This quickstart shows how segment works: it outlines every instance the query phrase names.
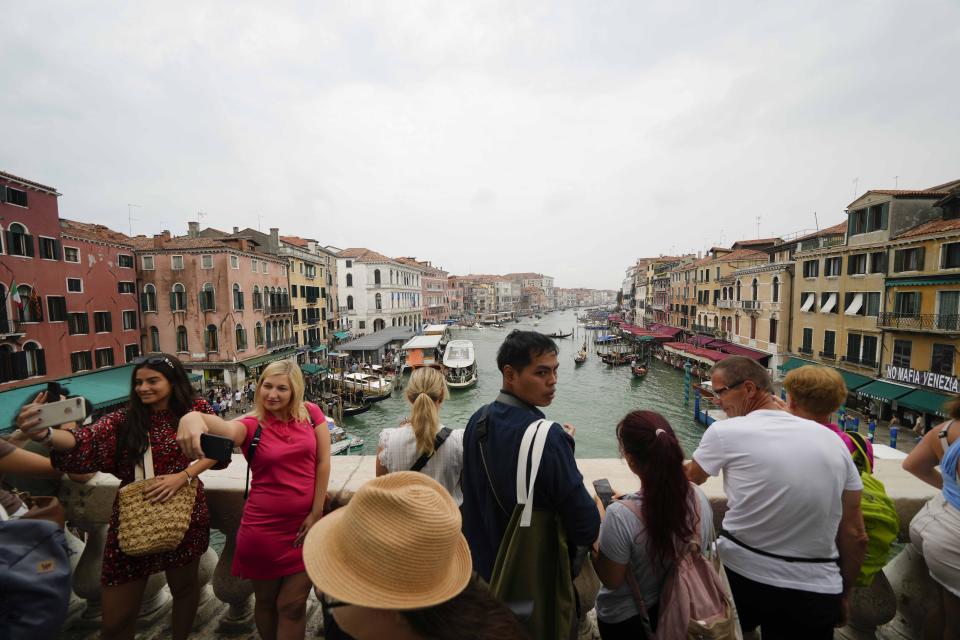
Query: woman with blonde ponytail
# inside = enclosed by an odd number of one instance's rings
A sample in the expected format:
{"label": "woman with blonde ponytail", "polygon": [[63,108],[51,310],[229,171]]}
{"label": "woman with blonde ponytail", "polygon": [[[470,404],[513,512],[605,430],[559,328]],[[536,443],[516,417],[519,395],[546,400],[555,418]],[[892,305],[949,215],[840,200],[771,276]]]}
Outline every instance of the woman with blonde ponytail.
{"label": "woman with blonde ponytail", "polygon": [[442,374],[436,369],[424,367],[414,371],[406,388],[405,395],[412,408],[410,417],[402,421],[399,427],[386,429],[380,433],[376,464],[376,475],[380,476],[392,472],[413,470],[422,472],[440,483],[460,505],[463,499],[460,484],[463,456],[463,429],[451,430],[443,426],[440,421],[440,408],[447,395],[446,386]]}

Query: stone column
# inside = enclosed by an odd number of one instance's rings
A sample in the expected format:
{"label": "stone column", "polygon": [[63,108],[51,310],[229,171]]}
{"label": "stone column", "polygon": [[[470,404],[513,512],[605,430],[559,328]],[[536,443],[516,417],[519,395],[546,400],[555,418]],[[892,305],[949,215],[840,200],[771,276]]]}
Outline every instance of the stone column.
{"label": "stone column", "polygon": [[217,598],[228,605],[228,610],[223,614],[217,631],[226,634],[239,633],[245,633],[253,630],[252,582],[232,576],[231,568],[236,546],[236,533],[239,525],[235,524],[233,528],[228,530],[221,528],[226,538],[226,543],[213,574],[213,591]]}
{"label": "stone column", "polygon": [[199,604],[194,628],[198,629],[216,616],[222,604],[215,596],[211,584],[218,561],[218,556],[212,548],[208,547],[200,559],[198,573],[198,580],[201,590]]}
{"label": "stone column", "polygon": [[107,533],[107,524],[84,524],[82,530],[88,535],[85,546],[72,577],[73,590],[78,596],[86,601],[86,608],[75,624],[81,628],[99,628],[101,624],[101,607],[100,582],[102,567],[102,559]]}

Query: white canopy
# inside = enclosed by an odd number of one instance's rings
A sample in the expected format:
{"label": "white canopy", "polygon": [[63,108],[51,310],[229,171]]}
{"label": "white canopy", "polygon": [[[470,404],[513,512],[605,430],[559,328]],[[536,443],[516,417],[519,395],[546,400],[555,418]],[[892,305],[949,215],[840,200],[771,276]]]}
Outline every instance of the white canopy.
{"label": "white canopy", "polygon": [[802,305],[801,310],[805,312],[810,311],[816,299],[816,293],[806,293],[806,298]]}
{"label": "white canopy", "polygon": [[416,336],[403,345],[402,349],[406,350],[417,349],[436,349],[441,341],[442,336],[438,335],[423,335],[419,336]]}
{"label": "white canopy", "polygon": [[857,315],[862,306],[863,302],[864,294],[862,293],[856,293],[853,298],[850,304],[845,311],[845,315]]}
{"label": "white canopy", "polygon": [[837,303],[838,293],[830,293],[827,300],[824,304],[821,309],[821,313],[829,313],[833,310]]}
{"label": "white canopy", "polygon": [[473,365],[475,360],[474,346],[472,342],[467,340],[456,340],[449,342],[444,353],[443,363],[446,367],[453,368],[458,368],[469,367]]}

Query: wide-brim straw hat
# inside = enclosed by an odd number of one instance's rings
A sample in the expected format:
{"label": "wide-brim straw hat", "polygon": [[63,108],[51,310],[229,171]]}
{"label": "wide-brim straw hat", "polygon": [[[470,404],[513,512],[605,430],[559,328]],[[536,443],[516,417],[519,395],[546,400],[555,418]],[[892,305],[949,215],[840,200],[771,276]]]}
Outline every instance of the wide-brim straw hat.
{"label": "wide-brim straw hat", "polygon": [[303,548],[304,564],[311,581],[322,592],[339,601],[371,608],[390,610],[405,610],[429,607],[449,600],[463,591],[471,577],[472,563],[469,547],[462,533],[460,512],[454,500],[440,484],[422,473],[406,471],[389,474],[368,482],[359,489],[347,505],[325,516],[313,526],[306,537]]}

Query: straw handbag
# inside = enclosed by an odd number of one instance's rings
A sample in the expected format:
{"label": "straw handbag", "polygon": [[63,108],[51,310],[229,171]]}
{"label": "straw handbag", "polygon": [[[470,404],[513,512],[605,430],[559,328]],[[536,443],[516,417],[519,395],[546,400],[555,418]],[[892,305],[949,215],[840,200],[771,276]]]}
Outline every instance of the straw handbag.
{"label": "straw handbag", "polygon": [[131,556],[143,556],[175,550],[181,543],[189,527],[196,499],[197,483],[191,483],[182,487],[167,501],[155,504],[144,498],[143,492],[150,487],[154,477],[152,453],[148,447],[143,459],[143,466],[138,465],[135,469],[136,481],[119,490],[120,509],[118,538],[120,549],[124,554]]}

